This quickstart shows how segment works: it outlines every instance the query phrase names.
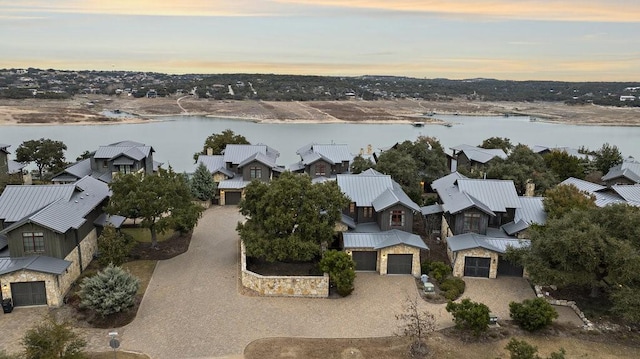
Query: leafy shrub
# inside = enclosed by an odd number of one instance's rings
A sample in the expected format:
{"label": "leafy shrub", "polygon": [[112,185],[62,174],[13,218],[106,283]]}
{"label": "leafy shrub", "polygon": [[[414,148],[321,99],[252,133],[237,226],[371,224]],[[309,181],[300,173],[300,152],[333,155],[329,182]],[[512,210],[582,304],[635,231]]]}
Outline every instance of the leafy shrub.
{"label": "leafy shrub", "polygon": [[353,290],[353,282],[355,278],[355,263],[351,257],[345,252],[333,250],[330,250],[325,252],[319,264],[320,269],[324,272],[328,273],[332,284],[336,286],[337,291],[342,297],[349,295]]}
{"label": "leafy shrub", "polygon": [[[509,351],[510,355],[510,359],[542,359],[537,353],[538,349],[524,340],[519,340],[512,338],[507,345],[505,349]],[[564,359],[566,352],[562,347],[559,352],[553,352],[548,359]]]}
{"label": "leafy shrub", "polygon": [[453,277],[444,279],[439,286],[440,290],[444,293],[443,296],[447,299],[452,301],[460,297],[464,293],[465,287],[465,282],[461,278]]}
{"label": "leafy shrub", "polygon": [[429,267],[429,276],[435,279],[439,283],[452,273],[452,268],[447,264],[443,262],[438,261],[436,262],[432,262]]}
{"label": "leafy shrub", "polygon": [[429,274],[430,270],[431,261],[424,261],[422,262],[421,263],[421,273],[424,274]]}
{"label": "leafy shrub", "polygon": [[117,231],[113,226],[109,225],[104,227],[103,231],[98,239],[98,261],[101,265],[105,266],[111,263],[116,266],[118,266],[125,262],[126,257],[127,257],[135,244],[131,236],[127,236]]}
{"label": "leafy shrub", "polygon": [[544,298],[526,299],[522,303],[512,302],[509,305],[511,318],[522,328],[528,331],[536,331],[544,328],[551,324],[553,320],[559,316],[557,312]]}
{"label": "leafy shrub", "polygon": [[466,298],[459,303],[449,302],[446,307],[447,312],[452,313],[456,327],[460,329],[470,330],[477,336],[481,333],[487,330],[490,316],[490,312],[488,307],[482,303],[472,302],[470,299]]}
{"label": "leafy shrub", "polygon": [[96,311],[103,317],[111,314],[121,312],[133,306],[135,302],[135,297],[139,287],[139,280],[128,272],[119,267],[114,266],[110,264],[104,270],[100,271],[94,276],[84,278],[80,285],[81,289],[79,293],[81,300],[81,305]]}
{"label": "leafy shrub", "polygon": [[80,335],[73,331],[72,325],[68,322],[57,322],[53,316],[48,315],[42,323],[38,324],[27,331],[22,339],[22,344],[24,348],[24,352],[21,358],[28,359],[58,358],[71,359],[83,359],[88,358],[84,351],[87,344],[85,340],[80,337]]}

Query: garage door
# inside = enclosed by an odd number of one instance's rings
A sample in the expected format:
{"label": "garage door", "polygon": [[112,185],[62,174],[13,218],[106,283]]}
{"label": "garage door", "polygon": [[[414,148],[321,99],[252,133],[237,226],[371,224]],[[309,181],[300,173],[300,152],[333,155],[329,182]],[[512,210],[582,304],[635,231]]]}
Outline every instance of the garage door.
{"label": "garage door", "polygon": [[14,307],[15,306],[46,305],[47,303],[45,284],[44,280],[37,282],[25,282],[11,283],[12,298]]}
{"label": "garage door", "polygon": [[225,192],[225,204],[228,205],[237,205],[240,203],[241,199],[241,192]]}
{"label": "garage door", "polygon": [[519,265],[510,262],[505,259],[501,256],[499,259],[497,274],[500,276],[510,276],[523,277],[523,267]]}
{"label": "garage door", "polygon": [[465,260],[464,276],[477,277],[489,277],[490,262],[490,258],[474,257],[466,257]]}
{"label": "garage door", "polygon": [[413,254],[389,254],[387,264],[387,274],[411,274],[412,272]]}
{"label": "garage door", "polygon": [[355,270],[366,271],[376,271],[377,263],[377,251],[352,251],[352,257],[356,264]]}

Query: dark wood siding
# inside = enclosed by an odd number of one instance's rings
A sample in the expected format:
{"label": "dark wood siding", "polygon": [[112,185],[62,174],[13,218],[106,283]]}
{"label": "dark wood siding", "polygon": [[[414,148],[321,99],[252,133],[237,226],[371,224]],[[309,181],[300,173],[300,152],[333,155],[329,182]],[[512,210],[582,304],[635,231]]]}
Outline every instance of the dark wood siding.
{"label": "dark wood siding", "polygon": [[474,208],[473,209],[469,209],[459,213],[455,215],[454,223],[452,225],[450,222],[451,229],[455,235],[461,234],[465,233],[464,226],[464,218],[466,213],[480,214],[480,224],[478,234],[486,234],[487,227],[489,223],[489,215]]}
{"label": "dark wood siding", "polygon": [[[382,232],[393,229],[397,229],[405,231],[411,233],[413,228],[413,213],[411,209],[402,205],[395,205],[383,211],[377,215],[378,224]],[[400,210],[404,211],[404,226],[400,227],[393,227],[390,225],[391,213],[396,210]]]}
{"label": "dark wood siding", "polygon": [[261,169],[261,177],[256,179],[265,182],[269,182],[270,176],[271,168],[257,161],[252,161],[254,162],[249,163],[242,168],[242,176],[245,181],[251,181],[255,178],[251,178],[251,168],[256,167]]}
{"label": "dark wood siding", "polygon": [[21,257],[30,255],[32,253],[25,253],[24,250],[22,235],[23,232],[42,232],[44,237],[45,252],[39,254],[63,259],[66,254],[63,255],[64,251],[65,236],[57,233],[48,229],[32,223],[26,223],[7,234],[10,253],[10,257]]}
{"label": "dark wood siding", "polygon": [[[320,176],[328,177],[332,174],[333,170],[331,164],[323,160],[319,160],[309,165],[307,171],[311,178],[322,177]],[[316,175],[318,167],[322,165],[326,166],[325,167],[324,175]]]}
{"label": "dark wood siding", "polygon": [[362,223],[375,222],[377,216],[375,212],[372,207],[368,207],[366,208],[370,208],[371,213],[371,217],[366,217],[365,214],[365,207],[357,207],[357,215],[358,223]]}

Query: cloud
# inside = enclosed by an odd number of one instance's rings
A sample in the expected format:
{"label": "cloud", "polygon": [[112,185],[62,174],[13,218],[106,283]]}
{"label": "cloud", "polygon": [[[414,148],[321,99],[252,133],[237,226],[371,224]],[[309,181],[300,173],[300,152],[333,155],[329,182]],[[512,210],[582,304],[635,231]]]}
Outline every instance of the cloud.
{"label": "cloud", "polygon": [[382,0],[275,0],[282,3],[317,6],[402,12],[418,14],[437,14],[449,16],[458,16],[475,18],[479,17],[499,19],[558,21],[617,22],[638,22],[640,18],[640,2],[619,0],[515,0],[435,0],[431,1],[417,0],[400,0],[396,1]]}

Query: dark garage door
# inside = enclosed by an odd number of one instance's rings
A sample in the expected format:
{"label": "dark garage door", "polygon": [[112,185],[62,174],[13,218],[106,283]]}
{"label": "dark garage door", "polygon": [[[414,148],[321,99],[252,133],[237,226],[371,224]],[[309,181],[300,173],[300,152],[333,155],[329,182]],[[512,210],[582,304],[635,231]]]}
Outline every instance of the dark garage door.
{"label": "dark garage door", "polygon": [[512,276],[523,277],[523,267],[519,265],[511,263],[505,259],[500,255],[497,273],[500,276]]}
{"label": "dark garage door", "polygon": [[465,257],[465,263],[464,276],[477,277],[489,277],[490,262],[490,258],[474,257]]}
{"label": "dark garage door", "polygon": [[236,205],[240,203],[241,199],[241,192],[225,192],[225,204],[228,205]]}
{"label": "dark garage door", "polygon": [[47,302],[45,286],[45,282],[40,281],[38,282],[25,282],[11,283],[12,298],[14,307],[15,306],[46,305]]}
{"label": "dark garage door", "polygon": [[367,271],[376,271],[377,257],[377,251],[352,251],[352,257],[356,264],[356,270]]}
{"label": "dark garage door", "polygon": [[387,274],[411,274],[412,272],[413,254],[389,254],[387,264]]}

